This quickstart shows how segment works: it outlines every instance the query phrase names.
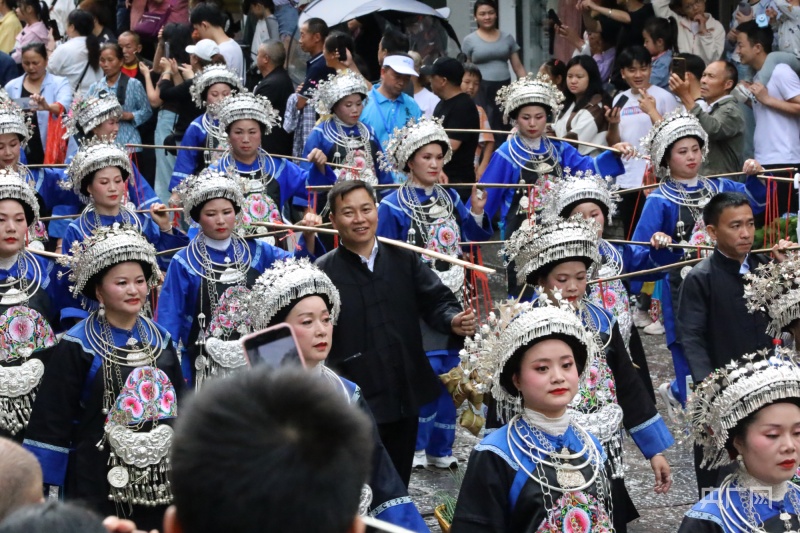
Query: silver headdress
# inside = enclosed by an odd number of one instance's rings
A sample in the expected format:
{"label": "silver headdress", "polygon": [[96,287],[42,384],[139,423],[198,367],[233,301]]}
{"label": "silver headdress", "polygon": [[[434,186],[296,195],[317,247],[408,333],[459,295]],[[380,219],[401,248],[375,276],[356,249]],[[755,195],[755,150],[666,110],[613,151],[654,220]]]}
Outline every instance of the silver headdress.
{"label": "silver headdress", "polygon": [[87,204],[91,201],[87,194],[85,180],[96,171],[108,167],[119,167],[123,172],[123,177],[126,178],[132,174],[133,170],[126,150],[120,145],[105,138],[92,138],[82,144],[82,145],[70,163],[66,171],[67,180],[60,181],[59,186],[66,190],[71,190],[79,197],[82,202]]}
{"label": "silver headdress", "polygon": [[520,302],[512,300],[498,306],[498,314],[490,313],[488,323],[481,326],[479,334],[465,339],[464,349],[459,354],[463,374],[472,384],[472,388],[479,393],[490,392],[498,403],[498,411],[506,421],[522,411],[521,396],[514,391],[507,391],[499,381],[507,362],[516,351],[538,339],[556,334],[566,335],[573,338],[586,348],[587,358],[583,366],[583,372],[592,366],[598,348],[592,336],[566,300],[559,300],[559,305],[553,304],[541,288],[537,302]]}
{"label": "silver headdress", "polygon": [[593,220],[585,220],[579,213],[567,219],[553,220],[532,226],[524,220],[522,226],[512,234],[504,249],[500,251],[500,256],[515,262],[517,281],[520,285],[524,284],[528,275],[551,263],[569,258],[587,258],[594,264],[598,264],[601,260],[599,249],[598,224]]}
{"label": "silver headdress", "polygon": [[771,318],[767,328],[767,333],[774,337],[780,337],[782,330],[800,317],[800,252],[789,252],[785,261],[779,263],[774,261],[758,266],[755,272],[748,272],[744,278],[750,283],[745,286],[744,293],[748,310],[752,313],[764,312]]}
{"label": "silver headdress", "polygon": [[220,83],[224,83],[230,86],[233,92],[244,90],[239,75],[222,64],[212,64],[207,66],[199,73],[197,73],[193,79],[190,89],[191,96],[197,107],[202,109],[205,104],[202,93],[215,84]]}
{"label": "silver headdress", "polygon": [[403,128],[395,129],[387,142],[385,150],[379,154],[379,163],[382,169],[403,174],[407,173],[406,166],[409,160],[416,151],[424,146],[435,142],[444,143],[446,147],[444,155],[443,164],[447,164],[452,158],[452,148],[448,137],[443,127],[441,119],[423,116],[418,119],[410,119]]}
{"label": "silver headdress", "polygon": [[256,330],[262,329],[269,326],[271,321],[279,312],[293,301],[303,297],[315,295],[324,296],[330,306],[331,319],[335,325],[340,311],[340,295],[330,278],[318,267],[314,265],[307,259],[298,259],[290,258],[283,261],[277,261],[257,279],[250,294],[247,309]]}
{"label": "silver headdress", "polygon": [[361,94],[365,101],[369,92],[369,88],[364,77],[348,69],[344,69],[335,74],[329,75],[327,79],[319,82],[318,86],[311,91],[313,105],[318,114],[323,115],[328,115],[333,113],[333,109],[336,103],[342,99],[353,94]]}
{"label": "silver headdress", "polygon": [[244,206],[245,201],[241,186],[238,180],[234,179],[219,171],[205,168],[196,175],[191,175],[180,184],[176,189],[186,216],[191,218],[191,211],[196,207],[212,199],[223,198],[230,200],[234,205],[240,209]]}
{"label": "silver headdress", "polygon": [[[132,226],[115,224],[111,226],[100,226],[88,237],[83,241],[76,241],[67,255],[58,258],[59,263],[70,268],[69,281],[73,284],[68,288],[75,297],[79,296],[93,277],[106,268],[125,262],[133,261],[147,264],[151,270],[151,274],[147,280],[148,285],[151,289],[157,286],[160,276],[155,249],[137,229]],[[89,298],[95,299],[95,294],[83,294]]]}
{"label": "silver headdress", "polygon": [[66,128],[65,138],[81,133],[87,134],[99,125],[111,118],[121,118],[123,110],[115,94],[104,91],[96,96],[75,100],[71,106],[68,114],[64,119],[64,124]]}
{"label": "silver headdress", "polygon": [[[25,208],[26,214],[26,222],[29,227],[37,222],[39,215],[39,204],[36,198],[35,192],[29,183],[16,171],[9,168],[4,169],[0,169],[0,200],[12,199],[21,202]],[[27,217],[28,210],[30,213],[31,217]]]}
{"label": "silver headdress", "polygon": [[764,407],[783,399],[800,398],[800,359],[795,351],[779,348],[774,356],[764,352],[749,354],[717,370],[696,387],[689,399],[687,407],[693,440],[703,448],[702,466],[713,469],[733,462],[725,446],[730,437],[730,432],[742,419]]}
{"label": "silver headdress", "polygon": [[539,105],[548,107],[551,111],[553,116],[558,116],[561,110],[564,96],[558,88],[550,81],[549,77],[540,74],[534,77],[530,72],[527,76],[520,78],[499,90],[496,97],[496,102],[503,113],[504,122],[508,123],[511,114],[516,110],[527,105]]}
{"label": "silver headdress", "polygon": [[21,143],[23,147],[25,146],[32,135],[33,131],[30,118],[27,117],[19,105],[10,100],[0,100],[0,134],[18,134],[21,138]]}
{"label": "silver headdress", "polygon": [[609,220],[615,215],[620,198],[617,192],[619,188],[611,177],[604,177],[591,171],[580,171],[573,173],[567,167],[560,180],[556,181],[553,188],[544,198],[544,205],[543,218],[549,220],[560,218],[563,210],[575,202],[584,201],[590,201],[601,204],[607,208]]}
{"label": "silver headdress", "polygon": [[708,135],[696,117],[681,110],[677,109],[664,116],[662,120],[653,125],[649,133],[641,139],[640,144],[644,153],[649,156],[652,164],[660,178],[666,178],[669,174],[669,169],[661,164],[665,154],[670,145],[683,138],[693,136],[701,139],[703,161],[707,158],[709,149],[708,142]]}
{"label": "silver headdress", "polygon": [[242,92],[232,95],[210,106],[211,113],[219,119],[219,129],[224,132],[237,120],[250,119],[260,123],[263,127],[262,135],[268,135],[274,127],[278,125],[280,121],[279,114],[266,97],[247,92]]}

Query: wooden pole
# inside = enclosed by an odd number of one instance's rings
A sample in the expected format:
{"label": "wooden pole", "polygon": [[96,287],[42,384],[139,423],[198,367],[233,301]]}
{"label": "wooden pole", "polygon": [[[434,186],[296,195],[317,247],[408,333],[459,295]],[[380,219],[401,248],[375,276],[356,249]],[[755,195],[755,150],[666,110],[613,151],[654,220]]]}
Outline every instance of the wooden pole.
{"label": "wooden pole", "polygon": [[[548,135],[546,137],[551,140],[561,141],[595,148],[620,154],[622,153],[621,151],[608,146],[582,141],[557,137]],[[477,129],[454,129],[445,129],[445,132],[466,133],[483,133],[507,135],[513,134],[509,131]]]}
{"label": "wooden pole", "polygon": [[[680,248],[694,250],[698,249],[705,250],[713,250],[716,248],[712,246],[700,245],[693,245],[687,244],[671,243],[668,247],[676,248]],[[605,238],[606,242],[617,244],[626,244],[642,246],[651,246],[650,242],[630,241],[626,240],[612,239],[606,239]]]}
{"label": "wooden pole", "polygon": [[57,259],[65,256],[65,254],[61,254],[39,250],[32,248],[25,248],[25,250],[31,253],[45,257],[53,259]]}
{"label": "wooden pole", "polygon": [[605,278],[594,279],[589,281],[590,284],[603,283],[616,280],[626,279],[673,269],[695,264],[703,260],[703,257],[689,260],[650,269],[642,270]]}
{"label": "wooden pole", "polygon": [[616,194],[627,194],[632,193],[639,192],[651,189],[656,188],[661,184],[657,183],[651,184],[633,188],[616,190]]}
{"label": "wooden pole", "polygon": [[28,168],[65,168],[69,166],[66,164],[57,164],[53,163],[55,164],[25,164],[24,166]]}
{"label": "wooden pole", "polygon": [[[405,249],[456,265],[488,274],[497,272],[493,269],[451,257],[445,254],[425,249],[400,241],[379,236],[377,238],[380,242]],[[280,229],[284,229],[302,232],[308,231],[332,235],[338,235],[338,230],[320,228],[316,226],[312,227],[284,224],[278,224],[263,222],[255,222],[251,225]]]}
{"label": "wooden pole", "polygon": [[[44,221],[60,220],[69,219],[75,219],[80,217],[82,213],[78,213],[76,214],[64,215],[44,217],[40,217],[39,220]],[[183,212],[184,209],[180,207],[167,207],[155,210],[157,213],[168,212]],[[151,213],[149,209],[147,210],[134,210],[135,213],[147,214]]]}
{"label": "wooden pole", "polygon": [[[447,188],[471,188],[475,185],[477,185],[479,189],[490,189],[494,188],[499,189],[525,189],[534,187],[534,184],[524,184],[520,183],[514,184],[503,184],[479,183],[445,184],[441,184],[442,187]],[[376,185],[372,185],[373,189],[395,189],[403,186],[400,184],[380,184]],[[306,186],[306,189],[310,191],[324,191],[332,189],[333,185],[322,185],[320,186]]]}

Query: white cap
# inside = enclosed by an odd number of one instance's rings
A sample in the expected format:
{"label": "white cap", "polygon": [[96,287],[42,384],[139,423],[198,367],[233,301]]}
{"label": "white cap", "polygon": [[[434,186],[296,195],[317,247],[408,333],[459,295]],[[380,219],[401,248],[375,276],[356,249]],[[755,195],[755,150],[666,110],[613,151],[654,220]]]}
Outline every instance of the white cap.
{"label": "white cap", "polygon": [[194,54],[199,58],[205,61],[212,61],[213,56],[221,53],[217,44],[212,39],[202,39],[194,45],[190,45],[186,47],[185,51],[190,54]]}
{"label": "white cap", "polygon": [[409,57],[397,55],[389,55],[384,58],[382,66],[390,68],[399,74],[417,77],[419,76],[414,67],[414,60]]}

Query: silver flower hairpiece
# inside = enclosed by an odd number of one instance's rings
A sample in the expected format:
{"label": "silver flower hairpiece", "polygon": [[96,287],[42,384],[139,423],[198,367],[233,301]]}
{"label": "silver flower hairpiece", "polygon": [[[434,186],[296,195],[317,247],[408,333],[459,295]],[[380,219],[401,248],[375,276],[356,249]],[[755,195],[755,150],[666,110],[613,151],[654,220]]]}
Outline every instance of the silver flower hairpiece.
{"label": "silver flower hairpiece", "polygon": [[748,310],[752,313],[763,312],[767,314],[770,320],[766,332],[773,337],[779,337],[784,328],[800,317],[800,252],[788,252],[786,260],[780,263],[774,261],[758,266],[755,272],[749,272],[744,276],[749,285],[745,285],[744,294]]}
{"label": "silver flower hairpiece", "polygon": [[83,203],[88,204],[91,200],[85,193],[86,185],[85,181],[98,170],[108,167],[117,167],[121,169],[124,178],[130,177],[133,171],[126,149],[108,138],[92,138],[84,142],[70,163],[66,171],[66,180],[59,181],[58,185],[63,189],[73,191]]}
{"label": "silver flower hairpiece", "polygon": [[641,139],[640,144],[645,154],[649,156],[652,164],[660,178],[667,178],[670,170],[665,166],[660,166],[667,150],[672,144],[683,138],[691,136],[696,137],[701,140],[703,161],[708,157],[708,135],[696,117],[681,110],[677,109],[663,117],[661,121],[654,124],[649,133]]}
{"label": "silver flower hairpiece", "polygon": [[320,81],[317,87],[311,91],[313,105],[318,114],[323,115],[327,115],[331,114],[336,103],[342,99],[353,94],[361,94],[366,102],[367,95],[369,94],[369,88],[366,79],[362,76],[348,69],[344,69],[335,74],[329,75],[326,80]]}
{"label": "silver flower hairpiece", "polygon": [[238,120],[248,119],[253,120],[261,124],[263,128],[262,135],[268,135],[274,127],[278,125],[280,121],[279,114],[266,97],[243,91],[237,94],[233,94],[214,104],[209,107],[212,114],[218,118],[220,130],[226,131],[231,124]]}
{"label": "silver flower hairpiece", "polygon": [[452,159],[452,150],[449,139],[443,127],[441,119],[423,116],[418,119],[410,119],[403,128],[395,128],[387,143],[385,150],[379,154],[379,164],[383,170],[406,174],[406,166],[414,153],[422,147],[435,142],[444,144],[446,148],[444,155],[443,164],[447,164]]}
{"label": "silver flower hairpiece", "polygon": [[240,182],[236,179],[216,170],[205,168],[196,175],[191,175],[176,187],[180,202],[186,216],[191,218],[191,212],[195,207],[213,199],[222,198],[227,199],[240,209],[244,206],[245,201]]}
{"label": "silver flower hairpiece", "polygon": [[26,116],[21,107],[11,100],[0,100],[0,134],[16,134],[20,136],[22,147],[26,146],[33,133],[33,129],[31,124],[31,120]]}
{"label": "silver flower hairpiece", "polygon": [[564,96],[558,88],[551,82],[549,77],[540,74],[534,77],[530,72],[527,76],[520,78],[499,90],[496,97],[496,102],[503,113],[504,123],[509,123],[510,116],[513,112],[526,105],[539,105],[548,107],[552,112],[553,116],[558,116],[561,110]]}
{"label": "silver flower hairpiece", "polygon": [[72,104],[68,113],[63,120],[66,131],[64,138],[68,138],[81,132],[85,134],[90,132],[99,125],[111,118],[121,118],[123,110],[115,94],[104,90],[97,95],[81,99],[76,99]]}
{"label": "silver flower hairpiece", "polygon": [[203,93],[213,85],[219,83],[223,83],[229,85],[234,93],[244,89],[238,74],[227,67],[223,64],[212,64],[207,66],[200,72],[196,74],[192,80],[192,84],[190,88],[190,94],[197,107],[201,109],[205,104],[203,97]]}
{"label": "silver flower hairpiece", "polygon": [[17,171],[10,168],[0,169],[0,200],[12,199],[20,202],[29,209],[32,216],[32,220],[26,220],[29,227],[37,222],[39,215],[39,204],[36,198],[36,194],[31,186]]}
{"label": "silver flower hairpiece", "polygon": [[591,171],[580,171],[573,173],[567,167],[560,180],[556,181],[552,190],[545,197],[544,202],[543,218],[549,220],[558,219],[566,207],[580,201],[591,201],[606,207],[609,220],[616,214],[620,198],[617,192],[619,188],[611,177],[604,177]]}

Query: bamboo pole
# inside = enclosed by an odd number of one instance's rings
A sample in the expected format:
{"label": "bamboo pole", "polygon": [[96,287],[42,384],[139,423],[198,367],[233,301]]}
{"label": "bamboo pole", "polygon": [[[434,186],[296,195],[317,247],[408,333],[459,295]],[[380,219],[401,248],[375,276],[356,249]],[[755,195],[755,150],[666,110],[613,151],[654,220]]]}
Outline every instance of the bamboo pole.
{"label": "bamboo pole", "polygon": [[59,164],[54,163],[52,164],[25,164],[24,166],[28,168],[65,168],[69,166],[69,165],[65,163]]}
{"label": "bamboo pole", "polygon": [[[675,243],[671,243],[667,247],[680,248],[694,250],[700,249],[703,250],[713,250],[716,248],[712,246],[700,245],[695,245]],[[617,244],[626,244],[642,246],[651,246],[651,242],[635,241],[624,240],[614,239],[606,239],[605,238],[606,242]]]}
{"label": "bamboo pole", "polygon": [[[283,230],[261,233],[249,234],[244,236],[243,239],[256,239],[266,237],[273,236],[285,233],[290,230]],[[166,255],[170,254],[175,253],[186,248],[185,246],[156,252],[156,255]],[[330,223],[324,223],[317,227],[329,226],[332,224]]]}
{"label": "bamboo pole", "polygon": [[616,194],[626,194],[638,192],[651,189],[656,188],[661,184],[656,183],[655,184],[651,184],[633,188],[616,190]]}
{"label": "bamboo pole", "polygon": [[[478,182],[476,183],[465,183],[439,184],[445,188],[471,188],[476,185],[481,189],[525,189],[534,187],[534,184],[525,184],[521,183],[513,184],[504,184],[482,183]],[[306,186],[306,189],[310,191],[326,191],[332,189],[334,185],[321,185],[319,186]],[[371,186],[374,189],[393,189],[400,188],[402,184],[379,184]]]}
{"label": "bamboo pole", "polygon": [[[402,248],[459,266],[488,274],[497,272],[493,269],[489,268],[448,256],[448,255],[425,249],[397,240],[378,236],[377,238],[380,242]],[[285,224],[278,224],[263,222],[255,222],[251,225],[273,228],[284,229],[302,232],[314,232],[332,235],[339,235],[337,230],[321,228],[314,226],[311,227]]]}
{"label": "bamboo pole", "polygon": [[602,278],[594,279],[589,281],[590,284],[603,283],[616,280],[626,279],[673,269],[695,264],[703,260],[703,258],[690,259],[692,260],[683,261],[668,265],[622,274],[606,278]]}
{"label": "bamboo pole", "polygon": [[[622,154],[621,151],[611,147],[593,143],[577,140],[563,138],[549,135],[545,135],[547,139],[582,145],[606,151],[610,151],[618,154]],[[477,129],[447,129],[446,127],[445,132],[464,133],[483,133],[507,135],[513,134],[509,131]]]}
{"label": "bamboo pole", "polygon": [[25,250],[31,253],[52,259],[58,259],[65,256],[65,254],[60,254],[52,252],[48,252],[43,250],[39,250],[32,248],[25,248]]}
{"label": "bamboo pole", "polygon": [[[78,213],[76,214],[63,215],[44,217],[40,217],[39,220],[44,221],[60,220],[71,219],[75,219],[80,217],[82,213]],[[156,210],[157,213],[172,212],[183,212],[184,209],[180,207],[164,207]],[[148,210],[134,210],[135,213],[145,214],[149,214],[151,210],[147,209]]]}

